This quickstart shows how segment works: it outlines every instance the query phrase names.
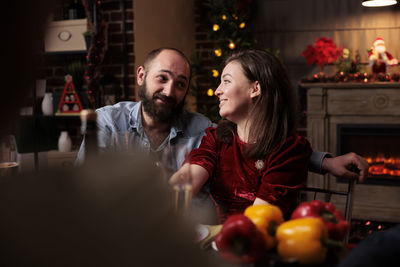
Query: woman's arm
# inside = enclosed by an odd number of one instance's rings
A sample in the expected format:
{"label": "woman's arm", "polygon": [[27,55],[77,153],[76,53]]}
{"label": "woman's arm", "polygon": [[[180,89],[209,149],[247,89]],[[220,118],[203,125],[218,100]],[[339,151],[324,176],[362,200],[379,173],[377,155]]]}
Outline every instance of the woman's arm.
{"label": "woman's arm", "polygon": [[209,178],[209,174],[207,170],[201,166],[196,164],[193,164],[185,163],[177,172],[172,175],[168,183],[172,186],[181,184],[190,183],[192,184],[193,195],[195,195],[199,192],[201,188]]}
{"label": "woman's arm", "polygon": [[[257,192],[256,197],[261,199],[269,203],[280,207],[284,214],[292,209],[297,203],[297,191],[305,184],[307,177],[307,168],[311,152],[311,148],[308,142],[304,137],[298,136],[293,136],[288,138],[287,138],[278,151],[270,155],[266,163],[266,167],[262,174],[261,183]],[[256,198],[254,204],[260,203]]]}

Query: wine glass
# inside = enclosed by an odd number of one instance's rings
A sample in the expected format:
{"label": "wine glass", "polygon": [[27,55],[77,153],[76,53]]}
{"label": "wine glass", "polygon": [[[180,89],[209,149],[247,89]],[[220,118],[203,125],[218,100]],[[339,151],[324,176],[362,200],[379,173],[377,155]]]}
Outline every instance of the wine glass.
{"label": "wine glass", "polygon": [[[174,185],[172,189],[173,193],[173,207],[175,212],[178,213],[186,213],[188,212],[190,208],[193,195],[193,190],[192,179],[191,175],[190,164],[180,173],[179,180],[179,182]],[[186,159],[188,155],[188,152],[186,152]]]}
{"label": "wine glass", "polygon": [[16,175],[18,172],[19,167],[19,163],[17,161],[17,148],[15,138],[13,135],[4,135],[0,137],[0,176],[7,176]]}

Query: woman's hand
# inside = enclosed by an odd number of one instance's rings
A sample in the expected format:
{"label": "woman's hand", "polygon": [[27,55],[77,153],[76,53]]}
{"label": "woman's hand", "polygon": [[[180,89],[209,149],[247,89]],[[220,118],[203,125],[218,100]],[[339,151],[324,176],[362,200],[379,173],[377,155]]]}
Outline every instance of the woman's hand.
{"label": "woman's hand", "polygon": [[186,183],[192,184],[193,195],[197,194],[205,183],[209,177],[208,171],[204,168],[198,165],[194,164],[185,163],[177,172],[172,175],[168,183],[172,186],[178,186],[181,184],[188,184]]}

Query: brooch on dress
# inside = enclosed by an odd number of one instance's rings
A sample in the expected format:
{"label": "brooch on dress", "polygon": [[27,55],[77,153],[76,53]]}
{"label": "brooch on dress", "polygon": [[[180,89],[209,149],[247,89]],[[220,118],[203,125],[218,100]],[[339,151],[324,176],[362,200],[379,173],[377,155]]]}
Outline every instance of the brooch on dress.
{"label": "brooch on dress", "polygon": [[255,167],[257,170],[261,170],[264,166],[264,161],[262,160],[257,160],[255,163]]}

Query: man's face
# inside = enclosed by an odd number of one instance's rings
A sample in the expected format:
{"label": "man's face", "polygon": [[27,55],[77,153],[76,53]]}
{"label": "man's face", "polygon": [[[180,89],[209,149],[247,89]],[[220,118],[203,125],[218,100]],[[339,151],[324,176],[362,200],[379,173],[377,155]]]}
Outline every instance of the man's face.
{"label": "man's face", "polygon": [[153,60],[145,70],[142,66],[138,68],[138,84],[140,85],[139,96],[142,101],[144,112],[157,122],[170,122],[174,117],[182,112],[185,97],[188,90],[190,71],[188,63],[177,52],[170,50],[164,50],[155,58]]}

